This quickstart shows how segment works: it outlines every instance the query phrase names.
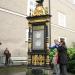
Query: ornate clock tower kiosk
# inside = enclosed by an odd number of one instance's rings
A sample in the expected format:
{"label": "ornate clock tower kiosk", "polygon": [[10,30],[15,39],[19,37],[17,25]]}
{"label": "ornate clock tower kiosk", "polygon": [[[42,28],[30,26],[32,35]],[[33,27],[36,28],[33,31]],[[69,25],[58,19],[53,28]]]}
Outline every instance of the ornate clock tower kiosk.
{"label": "ornate clock tower kiosk", "polygon": [[29,29],[29,33],[28,44],[28,67],[35,68],[33,67],[37,68],[44,67],[48,67],[49,65],[49,60],[48,49],[47,51],[48,47],[48,42],[49,44],[48,40],[49,42],[48,35],[48,24],[51,16],[47,14],[43,6],[43,0],[38,0],[37,1],[36,0],[37,4],[35,9],[31,16],[29,16],[27,17]]}

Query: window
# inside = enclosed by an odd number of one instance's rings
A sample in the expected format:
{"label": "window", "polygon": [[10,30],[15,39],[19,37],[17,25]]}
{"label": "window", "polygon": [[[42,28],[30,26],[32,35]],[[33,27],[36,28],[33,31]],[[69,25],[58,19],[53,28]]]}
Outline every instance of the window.
{"label": "window", "polygon": [[75,0],[69,0],[70,3],[75,5]]}
{"label": "window", "polygon": [[33,12],[36,6],[36,4],[35,0],[26,0],[28,1],[27,12],[27,16],[31,15],[29,14]]}
{"label": "window", "polygon": [[25,36],[25,41],[28,41],[28,37],[29,29],[26,29]]}
{"label": "window", "polygon": [[58,25],[65,27],[66,27],[66,15],[62,13],[58,12]]}
{"label": "window", "polygon": [[75,0],[72,0],[72,4],[75,4]]}
{"label": "window", "polygon": [[75,4],[75,0],[73,0],[73,4]]}

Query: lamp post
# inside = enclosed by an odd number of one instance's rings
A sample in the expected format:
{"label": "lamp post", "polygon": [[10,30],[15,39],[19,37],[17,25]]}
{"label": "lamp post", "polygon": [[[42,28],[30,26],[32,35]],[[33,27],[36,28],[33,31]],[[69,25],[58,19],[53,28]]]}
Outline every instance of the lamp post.
{"label": "lamp post", "polygon": [[[51,46],[51,19],[50,17],[49,26],[49,36],[48,34],[49,38],[49,42]],[[51,2],[50,0],[49,1],[49,15],[51,15],[51,4],[50,6]]]}

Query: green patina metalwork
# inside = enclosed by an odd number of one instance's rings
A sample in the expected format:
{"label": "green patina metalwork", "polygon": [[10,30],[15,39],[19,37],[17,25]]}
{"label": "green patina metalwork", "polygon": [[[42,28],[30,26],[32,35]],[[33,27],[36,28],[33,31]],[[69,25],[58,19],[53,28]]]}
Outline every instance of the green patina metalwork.
{"label": "green patina metalwork", "polygon": [[34,25],[33,30],[43,30],[44,28],[44,26],[35,26]]}

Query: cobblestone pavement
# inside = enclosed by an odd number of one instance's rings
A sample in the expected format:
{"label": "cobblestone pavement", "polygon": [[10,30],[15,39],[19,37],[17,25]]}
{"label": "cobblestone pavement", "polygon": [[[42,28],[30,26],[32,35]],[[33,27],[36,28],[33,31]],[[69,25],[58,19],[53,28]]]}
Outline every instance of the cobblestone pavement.
{"label": "cobblestone pavement", "polygon": [[[14,73],[13,68],[10,73],[10,70],[11,69],[5,71],[5,72],[0,71],[0,75],[26,75],[26,74],[25,70],[18,71],[17,73],[16,69],[17,70],[16,68]],[[50,71],[47,71],[48,75],[53,75],[53,74],[52,70],[48,70]],[[75,75],[75,74],[71,74],[69,73],[66,75]],[[25,68],[23,67],[19,69]],[[5,68],[7,69],[7,67]],[[17,68],[19,68],[18,66]],[[9,68],[10,68],[10,67],[9,66]]]}
{"label": "cobblestone pavement", "polygon": [[0,75],[26,75],[26,72],[22,72],[14,73],[10,73],[6,72],[8,73],[1,73]]}
{"label": "cobblestone pavement", "polygon": [[22,72],[18,73],[14,73],[10,75],[26,75],[26,72]]}
{"label": "cobblestone pavement", "polygon": [[[6,72],[8,73],[1,73],[0,75],[26,75],[26,72],[24,72],[12,73]],[[51,71],[49,74],[49,75],[53,75]],[[69,75],[74,75],[72,74],[66,74]]]}

